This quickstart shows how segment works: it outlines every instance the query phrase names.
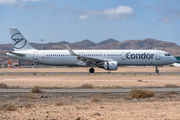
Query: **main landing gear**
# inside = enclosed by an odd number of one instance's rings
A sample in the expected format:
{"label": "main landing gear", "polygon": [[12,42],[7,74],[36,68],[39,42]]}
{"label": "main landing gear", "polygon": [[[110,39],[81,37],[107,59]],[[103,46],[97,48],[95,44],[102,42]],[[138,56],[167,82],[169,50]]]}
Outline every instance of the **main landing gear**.
{"label": "main landing gear", "polygon": [[89,71],[90,73],[94,73],[95,69],[94,71],[94,68],[90,68]]}
{"label": "main landing gear", "polygon": [[156,71],[154,72],[159,73],[158,66],[156,64],[155,68],[156,66]]}

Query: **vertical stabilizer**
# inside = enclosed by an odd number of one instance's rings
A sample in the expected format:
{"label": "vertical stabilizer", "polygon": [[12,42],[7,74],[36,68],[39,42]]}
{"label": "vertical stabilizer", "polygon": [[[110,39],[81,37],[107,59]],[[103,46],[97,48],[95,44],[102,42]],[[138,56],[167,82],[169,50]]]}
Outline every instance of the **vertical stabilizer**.
{"label": "vertical stabilizer", "polygon": [[9,28],[10,33],[11,37],[14,50],[15,51],[25,50],[29,50],[34,49],[24,37],[19,31],[17,28]]}

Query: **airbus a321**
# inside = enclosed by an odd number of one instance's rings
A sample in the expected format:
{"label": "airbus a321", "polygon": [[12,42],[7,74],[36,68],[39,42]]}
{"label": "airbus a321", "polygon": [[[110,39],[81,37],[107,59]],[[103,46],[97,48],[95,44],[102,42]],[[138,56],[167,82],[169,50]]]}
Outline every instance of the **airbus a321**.
{"label": "airbus a321", "polygon": [[176,58],[172,56],[167,52],[159,50],[73,50],[67,45],[66,44],[67,50],[40,50],[34,49],[19,31],[17,28],[9,28],[10,33],[14,50],[5,54],[8,56],[27,61],[43,64],[61,66],[84,66],[91,67],[89,70],[90,73],[94,73],[94,67],[97,67],[102,68],[106,70],[117,70],[119,65],[120,66],[155,66],[156,70],[155,72],[159,74],[158,65],[166,65],[171,64],[176,62],[177,60]]}

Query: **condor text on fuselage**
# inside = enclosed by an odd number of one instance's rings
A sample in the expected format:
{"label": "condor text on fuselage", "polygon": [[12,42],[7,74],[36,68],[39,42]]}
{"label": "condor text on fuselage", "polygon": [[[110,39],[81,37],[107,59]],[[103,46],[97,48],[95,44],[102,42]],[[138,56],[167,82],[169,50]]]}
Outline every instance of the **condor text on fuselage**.
{"label": "condor text on fuselage", "polygon": [[106,70],[117,70],[119,65],[120,66],[133,65],[155,66],[156,68],[156,73],[159,73],[158,67],[156,66],[161,65],[166,65],[171,64],[177,61],[174,57],[169,54],[168,52],[159,50],[73,50],[67,45],[66,44],[67,50],[38,50],[33,48],[25,38],[19,31],[17,28],[9,28],[10,33],[14,50],[5,54],[8,56],[27,61],[35,62],[36,63],[52,65],[65,66],[84,66],[91,67],[89,70],[90,73],[94,73],[94,67],[97,67],[102,68]]}
{"label": "condor text on fuselage", "polygon": [[139,54],[133,54],[135,53],[128,52],[126,55],[127,59],[153,59],[154,55],[155,54],[145,53],[141,54],[137,53]]}

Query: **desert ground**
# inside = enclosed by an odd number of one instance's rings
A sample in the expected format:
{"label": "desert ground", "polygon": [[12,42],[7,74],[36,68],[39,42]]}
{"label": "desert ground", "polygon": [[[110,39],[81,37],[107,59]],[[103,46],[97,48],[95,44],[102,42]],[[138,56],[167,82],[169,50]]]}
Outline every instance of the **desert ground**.
{"label": "desert ground", "polygon": [[[125,99],[123,98],[129,94],[125,93],[76,93],[72,94],[68,93],[41,93],[37,94],[27,93],[15,93],[17,94],[11,93],[1,93],[0,96],[1,103],[0,106],[0,119],[3,120],[62,120],[127,120],[131,119],[136,120],[145,120],[143,119],[150,120],[180,120],[180,98],[179,94],[177,95],[169,95],[162,93],[158,93],[153,97],[142,99]],[[5,106],[13,105],[10,107],[5,107]]]}
{"label": "desert ground", "polygon": [[[169,93],[154,93],[154,95],[150,97],[144,98],[137,98],[129,97],[130,93],[0,93],[0,119],[13,120],[73,120],[127,120],[131,119],[136,120],[142,120],[146,119],[153,120],[180,120],[180,93],[174,92]],[[155,67],[146,67],[130,68],[126,68],[119,68],[118,71],[111,71],[115,73],[119,72],[123,74],[111,74],[101,75],[100,73],[104,72],[108,72],[101,69],[96,68],[96,74],[91,74],[77,75],[67,74],[62,75],[61,73],[72,72],[88,72],[88,68],[37,68],[30,68],[0,69],[0,74],[6,72],[10,73],[17,72],[23,73],[24,72],[41,72],[44,74],[38,75],[24,75],[26,74],[18,75],[0,75],[0,83],[6,84],[9,88],[13,87],[24,88],[32,88],[36,86],[48,88],[78,88],[86,84],[92,85],[94,89],[107,88],[116,88],[118,89],[125,88],[146,89],[146,87],[180,87],[180,74],[168,74],[164,75],[158,74],[148,74],[155,71]],[[160,72],[180,73],[180,68],[172,67],[159,67]],[[59,72],[60,74],[45,75],[47,72]],[[135,75],[139,72],[143,72],[143,75]],[[133,72],[135,74],[125,74],[123,73]]]}
{"label": "desert ground", "polygon": [[[154,87],[164,87],[169,85],[173,85],[180,86],[180,74],[174,74],[176,73],[180,73],[180,68],[176,67],[159,67],[160,72],[167,72],[167,74],[166,75],[156,74],[152,74],[150,73],[154,73],[154,67],[140,67],[136,68],[132,67],[131,68],[127,67],[128,68],[119,68],[118,71],[111,71],[111,73],[114,72],[119,72],[123,74],[108,74],[102,75],[100,74],[106,72],[109,72],[102,69],[96,68],[96,73],[92,74],[89,74],[88,72],[89,68],[26,68],[4,69],[0,69],[0,74],[5,72],[9,72],[10,74],[6,75],[0,75],[0,83],[4,83],[11,87],[13,87],[17,86],[20,88],[31,88],[35,86],[43,87],[48,88],[75,88],[85,84],[90,84],[94,86],[96,88],[104,88],[106,87],[111,88],[117,87],[127,88]],[[73,72],[77,73],[86,72],[87,74],[82,75],[76,74],[65,74],[69,72]],[[14,72],[17,72],[22,73],[22,74],[23,75],[10,75]],[[59,72],[59,74],[54,74],[48,75],[47,72]],[[38,73],[36,72],[40,72],[43,74],[37,75],[33,75],[33,73]],[[32,74],[30,75],[23,74],[26,72],[32,72]],[[144,73],[141,75],[135,73],[142,72]],[[132,74],[125,74],[129,72],[134,73]],[[169,75],[168,72],[172,72]]]}
{"label": "desert ground", "polygon": [[[80,73],[88,73],[89,71],[89,67],[62,67],[58,68],[56,67],[52,67],[50,68],[11,68],[13,69],[5,68],[0,68],[0,73],[5,72],[23,72],[21,73],[26,72],[45,72],[43,73],[50,72],[55,72],[64,73],[68,72],[67,73],[71,72]],[[117,72],[122,73],[132,73],[132,72],[136,73],[141,72],[154,73],[155,71],[155,67],[119,67],[118,70],[112,71],[109,72],[115,73]],[[158,68],[161,74],[162,71],[163,72],[180,72],[180,67],[158,67]],[[95,73],[106,72],[108,72],[108,71],[101,68],[99,68],[95,67],[94,70],[95,68]]]}

